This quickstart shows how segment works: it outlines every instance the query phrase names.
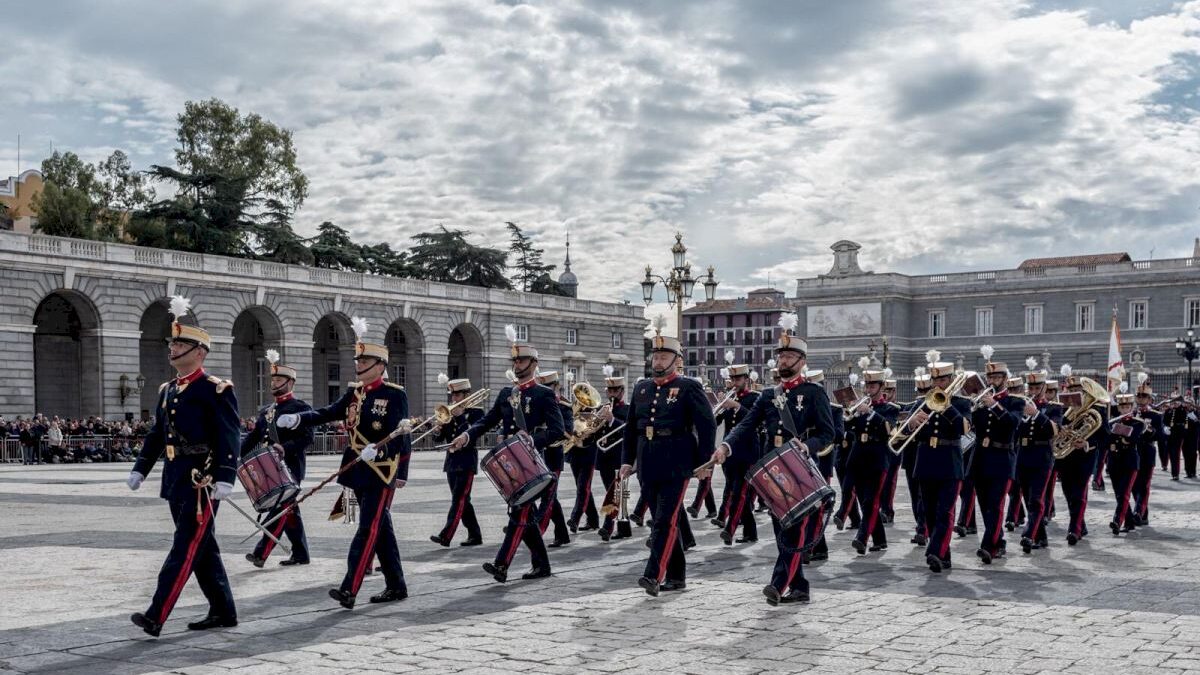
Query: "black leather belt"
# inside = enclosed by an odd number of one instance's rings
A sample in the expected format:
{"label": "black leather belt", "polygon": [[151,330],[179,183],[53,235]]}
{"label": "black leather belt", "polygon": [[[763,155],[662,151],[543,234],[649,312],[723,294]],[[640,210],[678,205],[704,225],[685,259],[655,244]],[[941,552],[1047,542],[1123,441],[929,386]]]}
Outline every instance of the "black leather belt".
{"label": "black leather belt", "polygon": [[644,428],[643,435],[649,440],[662,437],[669,437],[675,435],[675,430],[668,428],[657,428],[648,426]]}
{"label": "black leather belt", "polygon": [[194,445],[177,445],[167,446],[174,451],[168,453],[168,460],[175,456],[192,456],[206,454],[210,451],[207,445]]}
{"label": "black leather belt", "polygon": [[988,439],[983,439],[986,441],[990,441],[985,445],[981,442],[976,444],[976,447],[980,447],[990,449],[1011,450],[1014,446],[1010,443],[1003,443],[993,442]]}
{"label": "black leather belt", "polygon": [[949,447],[960,447],[960,439],[957,438],[953,439],[944,439],[936,437],[931,437],[925,444],[932,448]]}

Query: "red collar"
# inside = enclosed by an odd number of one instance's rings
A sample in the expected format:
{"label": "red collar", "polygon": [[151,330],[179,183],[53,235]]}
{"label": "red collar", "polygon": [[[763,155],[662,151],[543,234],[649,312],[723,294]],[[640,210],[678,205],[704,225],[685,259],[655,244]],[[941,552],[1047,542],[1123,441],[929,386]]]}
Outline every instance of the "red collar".
{"label": "red collar", "polygon": [[748,387],[744,389],[739,389],[736,395],[739,399],[751,393],[752,393],[752,389]]}
{"label": "red collar", "polygon": [[881,396],[872,400],[872,405],[875,406],[881,405],[887,403],[887,399],[886,396]]}
{"label": "red collar", "polygon": [[803,375],[798,375],[790,380],[783,381],[782,385],[785,391],[789,391],[792,389],[805,382],[805,379]]}
{"label": "red collar", "polygon": [[286,402],[294,398],[294,392],[289,392],[283,395],[274,397],[277,404]]}
{"label": "red collar", "polygon": [[659,378],[653,378],[654,383],[658,386],[662,386],[668,384],[673,381],[678,377],[678,372],[672,372],[666,376]]}
{"label": "red collar", "polygon": [[190,374],[185,376],[176,378],[176,384],[180,386],[189,384],[205,376],[203,368],[198,368]]}
{"label": "red collar", "polygon": [[1009,395],[1007,390],[1003,390],[997,393],[992,397],[997,400],[1001,400],[1005,398]]}
{"label": "red collar", "polygon": [[380,377],[372,382],[364,385],[364,393],[369,393],[379,388],[383,385],[384,381],[382,377]]}
{"label": "red collar", "polygon": [[[529,377],[531,378],[522,383],[519,383],[516,385],[519,391],[525,391],[537,385],[536,377]],[[557,394],[556,397],[557,400]]]}

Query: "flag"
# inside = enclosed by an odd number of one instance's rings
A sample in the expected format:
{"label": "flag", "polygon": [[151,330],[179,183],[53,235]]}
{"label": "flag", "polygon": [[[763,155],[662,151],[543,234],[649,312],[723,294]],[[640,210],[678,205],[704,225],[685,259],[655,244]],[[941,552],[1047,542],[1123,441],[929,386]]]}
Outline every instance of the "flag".
{"label": "flag", "polygon": [[1118,388],[1119,384],[1124,378],[1124,369],[1121,354],[1121,348],[1120,333],[1117,318],[1117,311],[1114,306],[1112,318],[1108,355],[1107,378],[1107,388],[1110,394]]}

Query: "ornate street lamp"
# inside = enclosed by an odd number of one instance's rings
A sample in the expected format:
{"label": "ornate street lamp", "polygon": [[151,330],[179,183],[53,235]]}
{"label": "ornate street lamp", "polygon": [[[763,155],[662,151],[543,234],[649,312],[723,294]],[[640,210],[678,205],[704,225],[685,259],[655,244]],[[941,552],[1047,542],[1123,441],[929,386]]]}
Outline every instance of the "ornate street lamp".
{"label": "ornate street lamp", "polygon": [[715,292],[719,283],[715,277],[715,270],[713,266],[707,267],[707,275],[701,279],[692,276],[692,264],[686,260],[687,249],[682,240],[682,234],[676,233],[675,242],[671,248],[673,262],[673,266],[666,277],[655,274],[650,266],[646,266],[644,279],[640,283],[643,293],[643,300],[647,306],[652,303],[655,286],[661,282],[666,290],[668,304],[676,310],[678,339],[683,343],[682,315],[685,304],[691,300],[697,282],[700,281],[704,287],[706,299],[711,302],[715,299]]}

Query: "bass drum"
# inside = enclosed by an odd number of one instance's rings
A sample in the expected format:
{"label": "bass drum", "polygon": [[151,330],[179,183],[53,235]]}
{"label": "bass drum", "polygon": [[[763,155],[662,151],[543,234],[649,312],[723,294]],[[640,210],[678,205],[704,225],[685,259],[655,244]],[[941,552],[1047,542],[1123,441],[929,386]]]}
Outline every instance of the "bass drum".
{"label": "bass drum", "polygon": [[834,489],[830,487],[822,475],[816,462],[806,453],[801,450],[799,441],[793,439],[786,444],[771,451],[757,462],[747,473],[747,479],[764,501],[771,512],[784,528],[792,527],[823,506],[830,507],[836,498]]}

